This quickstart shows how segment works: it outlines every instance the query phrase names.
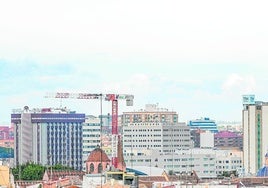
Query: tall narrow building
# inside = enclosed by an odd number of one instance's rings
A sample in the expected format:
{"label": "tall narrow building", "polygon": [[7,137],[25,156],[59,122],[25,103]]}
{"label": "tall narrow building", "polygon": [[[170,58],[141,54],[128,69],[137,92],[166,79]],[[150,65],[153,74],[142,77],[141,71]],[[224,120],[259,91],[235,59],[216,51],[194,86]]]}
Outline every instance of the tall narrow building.
{"label": "tall narrow building", "polygon": [[96,117],[92,116],[86,116],[85,123],[83,123],[83,164],[83,171],[86,171],[86,162],[90,153],[97,147],[100,147],[102,150],[101,139],[101,126],[100,119]]}
{"label": "tall narrow building", "polygon": [[256,175],[258,171],[265,163],[265,159],[264,157],[268,150],[268,135],[267,137],[268,129],[268,102],[255,101],[255,95],[243,95],[243,106],[242,117],[243,123],[242,121],[243,129],[243,164],[246,174],[252,174]]}
{"label": "tall narrow building", "polygon": [[35,109],[30,110],[27,106],[22,110],[16,110],[11,115],[11,121],[14,126],[14,137],[15,147],[14,152],[16,165],[23,164],[27,162],[32,162],[44,165],[51,165],[60,164],[71,167],[77,170],[82,170],[82,166],[83,162],[82,157],[82,125],[85,121],[85,114],[79,114],[66,109],[53,109],[51,108]]}

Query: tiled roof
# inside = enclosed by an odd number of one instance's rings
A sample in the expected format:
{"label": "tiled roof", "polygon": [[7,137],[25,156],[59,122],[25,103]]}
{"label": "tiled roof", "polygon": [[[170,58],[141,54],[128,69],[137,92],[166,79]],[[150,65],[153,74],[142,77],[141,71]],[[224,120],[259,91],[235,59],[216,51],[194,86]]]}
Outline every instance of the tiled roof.
{"label": "tiled roof", "polygon": [[145,185],[147,187],[152,187],[153,182],[167,182],[178,181],[179,179],[179,177],[175,175],[170,175],[172,176],[168,175],[163,175],[161,176],[140,176],[139,179],[139,184],[141,185]]}
{"label": "tiled roof", "polygon": [[142,182],[157,182],[155,181],[160,182],[161,181],[162,182],[166,181],[166,178],[163,176],[146,176],[142,177],[143,176],[139,177],[139,181]]}
{"label": "tiled roof", "polygon": [[93,150],[88,157],[87,162],[98,162],[102,161],[103,162],[110,162],[110,160],[106,154],[102,149],[98,148],[97,148]]}
{"label": "tiled roof", "polygon": [[56,180],[60,178],[68,177],[73,176],[77,176],[81,178],[82,178],[82,176],[86,173],[82,171],[72,170],[52,170],[52,171],[48,169],[46,172],[48,177],[54,179],[52,180]]}

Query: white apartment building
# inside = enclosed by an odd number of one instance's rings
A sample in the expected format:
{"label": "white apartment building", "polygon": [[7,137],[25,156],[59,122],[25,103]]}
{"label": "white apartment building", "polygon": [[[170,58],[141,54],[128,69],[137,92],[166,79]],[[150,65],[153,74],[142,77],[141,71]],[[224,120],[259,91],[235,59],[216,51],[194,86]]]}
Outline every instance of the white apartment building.
{"label": "white apartment building", "polygon": [[242,164],[242,151],[224,150],[207,149],[197,148],[193,148],[186,150],[178,150],[172,154],[161,154],[157,151],[153,150],[147,150],[147,153],[143,153],[142,155],[129,156],[125,156],[124,158],[128,168],[134,168],[138,166],[147,166],[152,168],[155,167],[163,168],[167,172],[171,171],[177,174],[190,174],[194,170],[199,178],[215,178],[218,176],[222,176],[223,172],[227,172],[240,171]]}
{"label": "white apartment building", "polygon": [[85,123],[83,123],[83,171],[85,171],[86,167],[86,163],[85,163],[91,151],[93,151],[96,147],[101,145],[100,140],[101,142],[101,128],[100,119],[92,116],[87,116],[85,120]]}
{"label": "white apartment building", "polygon": [[243,149],[244,153],[243,158],[243,165],[246,175],[251,174],[255,175],[261,167],[262,168],[265,162],[265,158],[264,157],[268,150],[268,138],[267,134],[268,130],[268,102],[255,101],[255,95],[244,95],[243,98],[242,124],[243,130]]}
{"label": "white apartment building", "polygon": [[187,149],[191,146],[190,133],[189,127],[184,123],[169,124],[156,122],[148,122],[144,123],[129,123],[123,127],[123,147],[125,155],[132,155],[136,156],[141,155],[145,152],[150,149],[155,150],[161,153],[172,153],[176,150],[182,150]]}
{"label": "white apartment building", "polygon": [[191,150],[177,150],[176,152],[167,154],[161,154],[157,151],[153,150],[148,150],[148,152],[142,155],[132,156],[128,156],[124,157],[128,169],[129,168],[135,168],[135,166],[139,166],[156,167],[164,169],[167,173],[172,172],[176,174],[191,174],[192,171],[195,170],[199,178],[216,178],[215,165],[216,164],[215,157],[215,153],[208,154],[207,152],[199,152],[203,149],[196,150],[198,149],[193,149]]}
{"label": "white apartment building", "polygon": [[243,152],[239,150],[216,150],[215,155],[216,153],[216,174],[219,176],[223,174],[224,172],[228,172],[231,173],[235,171],[237,172],[239,176],[242,176],[242,162]]}

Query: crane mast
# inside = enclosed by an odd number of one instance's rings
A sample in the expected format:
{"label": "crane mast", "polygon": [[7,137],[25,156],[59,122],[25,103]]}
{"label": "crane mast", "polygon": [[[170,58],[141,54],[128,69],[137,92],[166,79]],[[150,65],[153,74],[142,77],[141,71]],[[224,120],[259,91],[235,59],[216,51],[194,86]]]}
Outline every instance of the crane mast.
{"label": "crane mast", "polygon": [[116,168],[118,168],[118,142],[120,141],[120,137],[118,131],[118,100],[126,100],[126,105],[129,106],[133,106],[133,101],[134,97],[133,95],[125,94],[106,94],[78,93],[61,92],[57,92],[55,93],[48,93],[44,96],[47,98],[63,98],[84,99],[98,99],[103,100],[103,96],[105,101],[111,101],[112,103],[112,166]]}

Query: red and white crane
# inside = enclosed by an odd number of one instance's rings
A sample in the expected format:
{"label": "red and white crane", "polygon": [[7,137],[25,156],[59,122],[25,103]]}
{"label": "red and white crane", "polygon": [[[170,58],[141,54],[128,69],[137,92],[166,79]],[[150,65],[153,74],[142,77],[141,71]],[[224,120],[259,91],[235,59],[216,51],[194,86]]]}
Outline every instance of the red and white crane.
{"label": "red and white crane", "polygon": [[117,149],[119,139],[118,126],[118,100],[126,100],[126,105],[129,106],[133,106],[133,101],[134,97],[133,95],[125,94],[102,94],[82,93],[77,93],[61,92],[58,92],[54,93],[47,93],[45,97],[48,98],[64,98],[83,99],[98,99],[112,102],[112,164],[116,169],[118,166],[118,147]]}

